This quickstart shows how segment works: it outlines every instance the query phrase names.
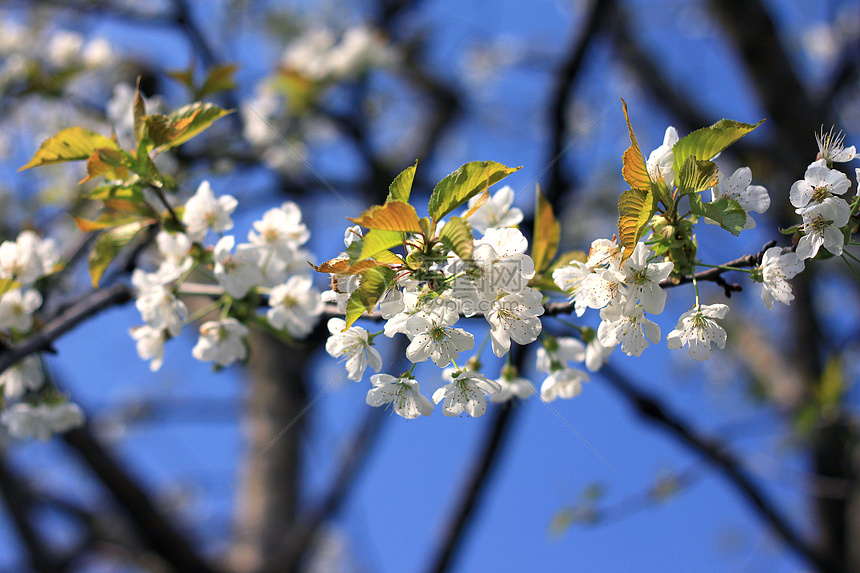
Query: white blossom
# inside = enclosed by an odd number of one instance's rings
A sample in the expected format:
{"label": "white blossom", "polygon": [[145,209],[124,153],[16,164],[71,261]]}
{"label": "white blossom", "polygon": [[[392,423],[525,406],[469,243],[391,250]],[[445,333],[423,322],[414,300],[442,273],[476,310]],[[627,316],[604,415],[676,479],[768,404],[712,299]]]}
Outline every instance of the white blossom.
{"label": "white blossom", "polygon": [[829,164],[840,162],[840,163],[852,161],[856,156],[856,152],[855,145],[845,148],[843,144],[845,135],[841,132],[835,134],[833,126],[828,133],[824,133],[822,125],[821,133],[815,135],[816,140],[819,149],[818,158],[824,160]]}
{"label": "white blossom", "polygon": [[168,333],[164,328],[154,328],[149,325],[142,325],[142,326],[131,328],[128,332],[136,342],[136,347],[139,357],[144,360],[150,360],[150,370],[154,372],[160,369],[163,363],[164,355],[164,348]]}
{"label": "white blossom", "polygon": [[661,175],[667,186],[671,189],[674,183],[675,175],[673,168],[674,161],[673,146],[679,141],[679,137],[675,128],[671,126],[666,129],[664,136],[663,144],[650,153],[646,166],[649,176],[653,182],[657,182]]}
{"label": "white blossom", "polygon": [[245,359],[247,355],[247,348],[243,339],[250,333],[249,328],[234,318],[228,318],[220,320],[204,322],[200,327],[199,332],[200,336],[197,343],[192,350],[192,356],[203,362],[214,362],[220,366],[226,366],[236,361]]}
{"label": "white blossom", "polygon": [[6,292],[0,299],[0,329],[14,329],[21,333],[27,333],[33,326],[33,313],[42,305],[43,299],[38,290],[30,288],[25,290],[17,289]]}
{"label": "white blossom", "polygon": [[0,416],[0,421],[14,438],[23,439],[34,437],[41,440],[48,440],[56,433],[62,433],[84,424],[84,415],[79,406],[70,402],[63,402],[58,404],[43,404],[36,406],[25,403],[18,403],[6,409]]}
{"label": "white blossom", "polygon": [[726,332],[714,319],[723,319],[730,308],[724,304],[715,304],[711,305],[700,305],[684,313],[679,319],[677,326],[667,337],[667,344],[670,349],[678,349],[688,344],[688,354],[697,361],[704,361],[711,357],[711,343],[715,343],[721,349],[725,347],[726,339]]}
{"label": "white blossom", "polygon": [[284,284],[274,288],[271,292],[269,298],[270,308],[267,313],[267,318],[270,324],[277,329],[285,329],[290,336],[297,338],[304,338],[311,332],[323,310],[323,304],[320,292],[313,288],[311,277],[304,275],[297,275],[292,277]]}
{"label": "white blossom", "polygon": [[[517,225],[523,220],[523,212],[517,208],[511,208],[514,198],[514,190],[509,186],[504,186],[486,200],[487,201],[472,213],[468,220],[472,228],[482,234],[486,233],[488,229],[510,227]],[[475,206],[480,198],[480,194],[471,198],[468,203],[469,211]]]}
{"label": "white blossom", "polygon": [[228,235],[221,238],[214,247],[213,256],[215,262],[214,273],[218,282],[228,294],[238,299],[244,297],[250,289],[260,285],[264,281],[259,265],[259,252],[249,244],[242,244],[237,247],[235,253],[232,252],[235,241],[234,236]]}
{"label": "white blossom", "polygon": [[24,285],[28,285],[52,272],[59,259],[56,243],[51,239],[41,239],[34,231],[26,230],[20,233],[15,241],[4,241],[0,246],[0,278],[10,278]]}
{"label": "white blossom", "polygon": [[348,373],[348,378],[355,381],[360,381],[367,366],[378,372],[382,367],[382,358],[378,352],[371,344],[367,331],[360,327],[352,326],[346,330],[346,322],[339,318],[331,318],[327,324],[330,334],[326,344],[326,351],[335,358],[342,358],[346,360],[345,367]]}
{"label": "white blossom", "polygon": [[767,308],[771,309],[773,301],[775,300],[787,305],[794,299],[790,285],[786,279],[792,278],[804,269],[804,262],[793,252],[783,252],[781,247],[770,247],[764,254],[758,272],[752,275],[754,280],[761,279],[762,287],[761,298]]}
{"label": "white blossom", "polygon": [[841,255],[844,243],[844,236],[840,228],[846,225],[850,216],[850,207],[843,199],[836,197],[830,197],[822,202],[804,209],[802,230],[805,234],[799,241],[796,249],[796,253],[799,259],[803,260],[814,257],[822,245],[834,255]]}
{"label": "white blossom", "polygon": [[490,395],[490,401],[494,403],[501,403],[506,402],[514,398],[525,399],[537,393],[532,383],[528,380],[519,376],[515,370],[511,367],[506,365],[503,369],[501,377],[496,380],[501,389],[497,392]]}
{"label": "white blossom", "polygon": [[166,329],[173,336],[178,336],[188,314],[188,308],[181,300],[177,299],[173,293],[166,285],[173,279],[173,275],[160,272],[154,273],[147,273],[140,269],[135,269],[132,275],[132,283],[137,291],[136,307],[147,324],[157,329]]}
{"label": "white blossom", "polygon": [[659,314],[663,311],[667,295],[659,283],[668,278],[675,265],[672,261],[649,263],[648,259],[651,252],[644,243],[640,242],[635,247],[632,254],[622,265],[621,270],[624,276],[624,282],[627,286],[625,312],[631,312],[636,305],[641,302],[644,310],[650,314]]}
{"label": "white blossom", "polygon": [[569,362],[581,362],[585,359],[586,353],[586,346],[580,341],[571,337],[562,337],[556,338],[549,336],[544,340],[544,344],[537,349],[536,364],[536,370],[543,372],[550,372],[564,367]]}
{"label": "white blossom", "polygon": [[592,329],[591,340],[586,344],[585,366],[591,371],[598,371],[607,361],[609,356],[615,347],[607,347],[602,344],[596,333]]}
{"label": "white blossom", "polygon": [[712,197],[712,202],[717,201],[725,197],[737,201],[746,214],[746,220],[743,229],[750,229],[756,226],[755,220],[748,214],[752,212],[763,213],[770,207],[770,197],[765,187],[758,185],[751,185],[752,175],[750,167],[741,167],[726,179],[721,179],[719,184],[711,189]]}
{"label": "white blossom", "polygon": [[44,384],[44,374],[41,363],[38,357],[30,354],[5,370],[0,376],[0,384],[3,388],[3,394],[8,399],[20,398],[27,390],[37,390]]}
{"label": "white blossom", "polygon": [[541,321],[538,317],[544,313],[541,293],[534,289],[526,287],[520,294],[509,294],[496,301],[486,315],[486,319],[491,327],[490,333],[493,352],[499,357],[504,356],[510,349],[511,339],[521,345],[526,345],[536,340],[542,329]]}
{"label": "white blossom", "polygon": [[644,310],[641,306],[637,306],[628,313],[601,311],[601,322],[598,328],[597,335],[602,345],[608,348],[621,344],[622,351],[627,355],[639,356],[649,345],[649,340],[655,344],[659,342],[661,338],[660,326],[645,317]]}
{"label": "white blossom", "polygon": [[193,240],[198,241],[202,240],[208,231],[221,232],[232,229],[233,222],[230,216],[239,203],[232,195],[224,195],[216,199],[208,181],[203,181],[193,196],[189,198],[185,205],[185,210],[182,216],[182,220],[186,227],[186,232]]}
{"label": "white blossom", "polygon": [[790,203],[797,208],[797,213],[803,215],[805,211],[833,196],[846,194],[850,187],[850,182],[846,175],[838,170],[828,168],[826,160],[820,159],[808,166],[803,179],[795,182],[790,189]]}
{"label": "white blossom", "polygon": [[428,398],[421,394],[418,382],[412,378],[404,377],[397,377],[387,374],[376,374],[369,377],[374,387],[368,391],[366,399],[367,404],[377,407],[390,403],[397,414],[407,419],[414,419],[421,415],[426,416],[432,415],[433,405]]}
{"label": "white blossom", "polygon": [[459,357],[459,352],[472,349],[474,345],[473,335],[460,328],[452,328],[453,324],[457,322],[458,316],[457,312],[446,307],[442,312],[430,314],[424,313],[416,314],[409,318],[406,324],[406,331],[411,340],[406,352],[407,358],[413,362],[421,362],[431,358],[437,366],[444,367]]}
{"label": "white blossom", "polygon": [[501,391],[501,386],[496,382],[488,379],[480,373],[468,371],[456,371],[451,374],[451,382],[436,390],[433,395],[433,401],[437,404],[443,401],[443,415],[448,416],[458,416],[464,412],[473,417],[480,417],[486,412],[487,406],[485,395],[491,395]]}
{"label": "white blossom", "polygon": [[569,399],[574,397],[580,394],[582,390],[582,381],[589,381],[589,376],[586,372],[576,369],[565,367],[564,368],[553,370],[541,385],[541,399],[546,402],[551,402],[558,398]]}
{"label": "white blossom", "polygon": [[302,214],[298,205],[291,201],[287,201],[278,208],[274,208],[267,211],[260,220],[253,223],[253,230],[249,232],[248,239],[250,243],[262,247],[267,247],[275,250],[283,257],[289,257],[294,250],[306,242],[311,235],[306,226],[302,221]]}
{"label": "white blossom", "polygon": [[185,233],[170,233],[162,229],[156,236],[156,243],[159,253],[165,258],[159,269],[167,274],[173,274],[179,276],[189,270],[193,264],[193,259],[190,253],[193,244],[190,238]]}

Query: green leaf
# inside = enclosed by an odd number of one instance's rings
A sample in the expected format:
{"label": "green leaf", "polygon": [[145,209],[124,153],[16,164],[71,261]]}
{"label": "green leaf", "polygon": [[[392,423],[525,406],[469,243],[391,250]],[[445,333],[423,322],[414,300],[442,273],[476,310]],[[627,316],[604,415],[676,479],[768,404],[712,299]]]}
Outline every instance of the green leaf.
{"label": "green leaf", "polygon": [[677,174],[684,163],[691,154],[698,160],[711,160],[714,156],[763,123],[764,119],[755,124],[749,124],[727,119],[723,119],[711,126],[697,130],[680,139],[673,147],[674,161],[674,170]]}
{"label": "green leaf", "polygon": [[634,189],[643,192],[651,191],[652,183],[647,170],[647,166],[636,138],[628,114],[627,105],[622,97],[623,111],[627,126],[631,142],[631,146],[624,152],[623,157],[622,175],[625,181]]}
{"label": "green leaf", "polygon": [[422,231],[416,211],[411,205],[405,202],[396,200],[388,201],[382,206],[376,205],[368,209],[356,218],[347,219],[366,228],[388,231],[397,231],[418,233]]}
{"label": "green leaf", "polygon": [[487,161],[476,161],[465,164],[455,171],[444,178],[437,184],[432,193],[429,204],[429,215],[437,222],[453,210],[481,191],[496,183],[522,167],[511,168],[497,162]]}
{"label": "green leaf", "polygon": [[697,193],[713,187],[719,183],[719,171],[717,165],[711,161],[707,160],[697,160],[694,155],[689,155],[678,173],[677,184],[681,195],[692,193]]}
{"label": "green leaf", "polygon": [[222,91],[229,91],[236,87],[234,76],[239,67],[235,64],[222,64],[211,68],[200,89],[197,90],[195,99],[200,99],[205,96],[214,93]]}
{"label": "green leaf", "polygon": [[623,261],[631,255],[636,244],[641,237],[651,218],[656,211],[657,207],[656,197],[650,189],[646,191],[631,189],[622,193],[618,203],[619,218],[618,225],[619,241],[624,248],[622,257]]}
{"label": "green leaf", "polygon": [[745,225],[747,214],[743,208],[736,200],[724,197],[715,202],[707,203],[702,202],[701,195],[697,194],[689,194],[691,212],[696,215],[705,217],[714,221],[719,224],[723,228],[737,237]]}
{"label": "green leaf", "polygon": [[163,151],[167,149],[175,147],[187,141],[196,136],[206,129],[218,119],[231,113],[235,110],[225,110],[214,104],[208,103],[197,102],[192,104],[185,106],[169,114],[170,121],[177,124],[183,124],[188,121],[187,125],[180,135],[174,139],[166,143],[159,146],[159,151]]}
{"label": "green leaf", "polygon": [[346,257],[341,256],[337,258],[327,261],[318,266],[311,264],[314,269],[319,272],[343,275],[351,275],[360,274],[373,267],[388,264],[384,262],[371,259],[365,259],[355,262]]}
{"label": "green leaf", "polygon": [[442,242],[443,246],[457,254],[462,259],[468,259],[472,256],[474,245],[474,239],[471,227],[467,221],[460,217],[452,217],[444,226],[441,231],[439,237]]}
{"label": "green leaf", "polygon": [[27,164],[18,169],[19,172],[34,167],[88,159],[96,149],[118,149],[117,143],[106,137],[78,126],[74,126],[63,130],[43,142],[38,150]]}
{"label": "green leaf", "polygon": [[145,136],[145,124],[144,119],[146,115],[145,101],[144,100],[140,93],[140,77],[138,77],[135,92],[133,103],[133,122],[135,138],[136,143],[140,143]]}
{"label": "green leaf", "polygon": [[124,246],[129,244],[140,231],[154,222],[148,219],[139,219],[132,222],[115,227],[105,232],[98,237],[89,256],[89,269],[93,286],[97,289],[100,280],[108,266]]}
{"label": "green leaf", "polygon": [[534,261],[536,270],[539,273],[546,269],[557,252],[560,236],[560,226],[554,214],[551,204],[542,194],[538,185],[536,197],[536,210],[534,226],[534,237],[531,256]]}
{"label": "green leaf", "polygon": [[389,188],[389,192],[386,201],[399,201],[408,202],[410,196],[418,161],[416,160],[415,164],[407,168],[398,175],[391,184]]}
{"label": "green leaf", "polygon": [[374,256],[378,253],[402,244],[406,237],[405,233],[398,231],[389,231],[376,229],[372,229],[366,233],[361,241],[361,249],[358,258],[363,259]]}
{"label": "green leaf", "polygon": [[395,271],[388,266],[377,266],[362,273],[359,286],[348,299],[345,319],[346,323],[345,330],[351,326],[365,311],[371,311],[395,276]]}
{"label": "green leaf", "polygon": [[87,160],[87,176],[78,183],[81,184],[87,181],[102,176],[108,181],[127,181],[131,174],[129,170],[133,161],[129,153],[121,149],[105,148],[103,149],[96,149]]}

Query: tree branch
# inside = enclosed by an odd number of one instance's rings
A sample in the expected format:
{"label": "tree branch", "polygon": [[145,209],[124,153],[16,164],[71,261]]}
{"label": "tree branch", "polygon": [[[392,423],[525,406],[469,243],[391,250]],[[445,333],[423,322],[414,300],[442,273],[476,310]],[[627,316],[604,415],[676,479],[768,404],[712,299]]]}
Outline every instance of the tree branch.
{"label": "tree branch", "polygon": [[15,475],[6,463],[6,460],[0,457],[0,492],[15,528],[29,555],[29,564],[36,571],[47,573],[56,573],[62,570],[58,561],[48,546],[36,530],[28,515],[31,508],[32,496],[20,479]]}
{"label": "tree branch", "polygon": [[338,512],[354,486],[357,475],[363,466],[372,445],[376,442],[382,423],[387,418],[385,408],[371,408],[351,442],[345,450],[345,455],[325,496],[317,505],[298,518],[284,536],[283,549],[258,571],[258,573],[276,573],[300,571],[300,566],[321,526]]}
{"label": "tree branch", "polygon": [[205,562],[187,538],[165,517],[159,512],[139,482],[135,480],[103,446],[93,435],[88,427],[84,426],[68,432],[62,437],[68,445],[77,451],[129,517],[136,531],[143,541],[177,570],[184,573],[213,573],[217,570]]}
{"label": "tree branch", "polygon": [[582,69],[586,54],[608,16],[612,13],[615,0],[594,0],[587,15],[583,20],[582,30],[576,34],[568,51],[568,56],[562,63],[556,74],[556,81],[549,104],[548,129],[551,135],[548,157],[550,167],[549,180],[546,187],[545,196],[551,204],[558,206],[560,198],[571,186],[571,182],[559,160],[566,149],[566,140],[569,132],[567,115],[568,105],[578,76]]}
{"label": "tree branch", "polygon": [[810,544],[803,537],[778,510],[761,489],[747,474],[738,458],[726,448],[725,444],[714,438],[704,436],[680,418],[668,410],[658,399],[638,388],[619,371],[607,364],[599,371],[606,381],[620,393],[639,414],[651,423],[660,427],[697,454],[701,455],[713,466],[738,490],[748,503],[787,545],[820,571],[836,573],[840,569]]}
{"label": "tree branch", "polygon": [[0,352],[0,373],[6,369],[32,353],[45,350],[50,350],[53,342],[85,320],[112,306],[124,304],[132,299],[132,290],[128,285],[118,284],[106,289],[92,292],[77,303],[61,311],[54,317],[48,320],[42,328],[28,338]]}

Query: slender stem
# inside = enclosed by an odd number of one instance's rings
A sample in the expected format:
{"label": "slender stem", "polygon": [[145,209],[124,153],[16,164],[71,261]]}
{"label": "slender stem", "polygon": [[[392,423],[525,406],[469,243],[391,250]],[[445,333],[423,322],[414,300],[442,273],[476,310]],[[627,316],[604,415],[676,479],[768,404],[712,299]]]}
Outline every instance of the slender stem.
{"label": "slender stem", "polygon": [[843,250],[843,253],[840,258],[844,261],[854,276],[859,282],[860,280],[860,276],[857,271],[851,264],[845,256],[845,252]]}
{"label": "slender stem", "polygon": [[722,265],[714,265],[697,262],[696,266],[726,270],[727,271],[736,271],[748,273],[752,273],[753,269],[740,268]]}
{"label": "slender stem", "polygon": [[187,325],[197,321],[206,315],[213,311],[224,303],[225,295],[203,307],[195,312],[190,316],[186,320],[184,324]]}
{"label": "slender stem", "polygon": [[180,228],[184,229],[185,227],[167,200],[162,191],[162,190],[156,187],[152,187],[152,188],[159,199],[166,208],[171,217],[174,221]]}
{"label": "slender stem", "polygon": [[851,258],[857,262],[860,262],[860,259],[848,251],[847,250],[843,250],[843,255],[845,255]]}

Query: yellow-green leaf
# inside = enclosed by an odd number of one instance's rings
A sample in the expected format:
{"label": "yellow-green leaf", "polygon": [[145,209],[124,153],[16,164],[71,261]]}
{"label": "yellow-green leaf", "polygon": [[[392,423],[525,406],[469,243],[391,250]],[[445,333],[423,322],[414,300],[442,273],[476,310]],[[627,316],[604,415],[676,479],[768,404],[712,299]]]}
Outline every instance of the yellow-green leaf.
{"label": "yellow-green leaf", "polygon": [[236,87],[234,76],[239,67],[235,64],[223,64],[211,68],[208,75],[204,81],[203,84],[196,94],[196,99],[199,99],[207,95],[218,92],[231,90]]}
{"label": "yellow-green leaf", "polygon": [[140,93],[140,77],[138,77],[133,102],[133,121],[135,140],[138,144],[145,136],[145,124],[144,119],[146,115],[146,111],[145,102]]}
{"label": "yellow-green leaf", "polygon": [[139,219],[132,222],[115,227],[101,234],[96,241],[89,256],[89,269],[93,286],[97,288],[102,276],[109,265],[123,247],[129,244],[140,231],[153,223],[152,220]]}
{"label": "yellow-green leaf", "polygon": [[710,160],[717,154],[739,139],[747,134],[763,123],[764,119],[755,124],[749,124],[727,119],[723,119],[711,126],[697,130],[680,139],[673,147],[674,161],[674,171],[678,173],[683,164],[691,154],[698,160]]}
{"label": "yellow-green leaf", "polygon": [[626,260],[632,253],[635,246],[657,208],[655,196],[650,189],[644,191],[637,189],[630,189],[621,194],[618,204],[619,217],[618,226],[620,244],[624,247],[622,260]]}
{"label": "yellow-green leaf", "polygon": [[399,201],[408,202],[410,196],[418,161],[416,160],[415,164],[402,171],[394,180],[389,187],[389,192],[386,201]]}
{"label": "yellow-green leaf", "polygon": [[474,245],[474,239],[470,225],[466,220],[460,217],[452,217],[445,225],[440,232],[439,238],[442,242],[443,246],[457,254],[462,259],[468,259],[472,256]]}
{"label": "yellow-green leaf", "polygon": [[532,258],[535,264],[535,269],[539,273],[546,269],[557,252],[560,236],[560,225],[555,217],[551,203],[542,195],[539,185],[536,194],[536,209],[534,227],[534,238],[532,244]]}
{"label": "yellow-green leaf", "polygon": [[214,104],[197,102],[181,108],[167,115],[173,123],[186,126],[176,138],[159,146],[160,151],[175,147],[198,135],[218,119],[231,113],[235,110],[225,110]]}
{"label": "yellow-green leaf", "polygon": [[622,174],[624,179],[632,188],[643,192],[651,190],[652,183],[647,170],[647,166],[636,138],[628,115],[627,105],[622,97],[623,111],[630,137],[631,145],[623,154],[623,161]]}
{"label": "yellow-green leaf", "polygon": [[740,233],[746,223],[747,213],[743,208],[736,200],[725,197],[709,203],[703,203],[700,193],[689,194],[690,208],[693,214],[711,219],[736,236]]}
{"label": "yellow-green leaf", "polygon": [[368,209],[356,218],[348,218],[349,220],[366,228],[388,231],[395,231],[421,233],[421,228],[416,211],[410,204],[402,201],[387,201],[383,206],[376,205]]}
{"label": "yellow-green leaf", "polygon": [[361,247],[358,259],[364,259],[376,256],[377,254],[402,244],[406,237],[405,233],[398,231],[390,231],[378,229],[370,229],[364,236],[361,241]]}
{"label": "yellow-green leaf", "polygon": [[88,159],[96,149],[118,149],[117,143],[106,137],[78,126],[74,126],[63,130],[43,142],[38,150],[27,164],[17,170],[22,171],[34,167]]}
{"label": "yellow-green leaf", "polygon": [[522,167],[508,167],[500,163],[489,161],[474,161],[466,164],[444,178],[437,184],[432,193],[429,204],[429,213],[434,221],[439,221],[446,215],[478,193],[520,169]]}
{"label": "yellow-green leaf", "polygon": [[318,266],[310,264],[316,271],[326,273],[344,275],[351,275],[360,274],[373,267],[387,264],[373,259],[364,259],[357,262],[351,262],[349,258],[342,256],[325,262]]}
{"label": "yellow-green leaf", "polygon": [[96,149],[87,160],[87,176],[78,183],[81,184],[87,181],[102,176],[108,181],[126,181],[130,175],[129,167],[131,166],[132,159],[127,152],[121,149],[103,148],[105,149]]}
{"label": "yellow-green leaf", "polygon": [[362,273],[359,286],[348,299],[345,320],[346,324],[344,330],[349,327],[366,311],[371,311],[395,276],[395,271],[386,266],[377,266]]}
{"label": "yellow-green leaf", "polygon": [[711,161],[707,160],[698,160],[691,154],[684,163],[678,174],[677,181],[677,185],[681,195],[692,193],[697,193],[713,187],[719,183],[719,173],[717,165]]}

